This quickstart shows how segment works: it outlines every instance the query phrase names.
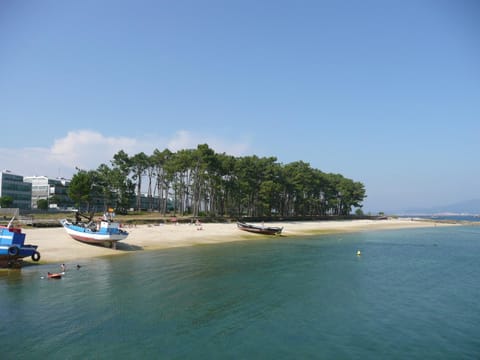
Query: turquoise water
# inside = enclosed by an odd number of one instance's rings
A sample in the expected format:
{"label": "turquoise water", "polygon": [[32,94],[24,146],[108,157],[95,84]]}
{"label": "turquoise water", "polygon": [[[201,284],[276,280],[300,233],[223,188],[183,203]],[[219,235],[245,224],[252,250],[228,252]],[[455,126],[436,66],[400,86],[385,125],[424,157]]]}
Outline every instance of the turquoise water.
{"label": "turquoise water", "polygon": [[[121,359],[144,358],[183,359],[480,359],[480,260],[480,227],[460,227],[371,232],[330,236],[297,238],[283,237],[264,240],[135,253],[113,258],[88,260],[79,271],[71,264],[62,280],[42,279],[47,271],[57,271],[59,266],[41,265],[0,273],[0,358],[5,359]],[[356,256],[357,249],[362,250],[362,256]]]}

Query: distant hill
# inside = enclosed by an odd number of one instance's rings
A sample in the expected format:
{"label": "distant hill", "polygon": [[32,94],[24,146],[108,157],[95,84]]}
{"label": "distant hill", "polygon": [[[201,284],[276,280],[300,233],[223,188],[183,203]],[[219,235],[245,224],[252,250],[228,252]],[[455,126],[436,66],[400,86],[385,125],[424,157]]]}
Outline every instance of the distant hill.
{"label": "distant hill", "polygon": [[480,214],[480,199],[474,199],[447,205],[428,208],[418,208],[408,209],[403,212],[406,214],[438,214],[443,213],[466,214]]}

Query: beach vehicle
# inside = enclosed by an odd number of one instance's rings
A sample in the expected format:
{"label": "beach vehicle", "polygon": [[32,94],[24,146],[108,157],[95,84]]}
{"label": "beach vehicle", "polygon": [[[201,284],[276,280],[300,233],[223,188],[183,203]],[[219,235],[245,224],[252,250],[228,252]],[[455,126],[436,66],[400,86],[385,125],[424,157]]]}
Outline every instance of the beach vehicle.
{"label": "beach vehicle", "polygon": [[37,250],[38,246],[34,245],[25,244],[26,233],[22,233],[21,228],[13,226],[14,216],[10,221],[7,226],[0,226],[0,266],[5,267],[21,267],[21,260],[26,257],[31,257],[32,260],[36,262],[40,260],[40,254]]}
{"label": "beach vehicle", "polygon": [[73,223],[66,219],[60,220],[60,222],[68,234],[75,240],[91,244],[101,245],[110,247],[114,249],[116,248],[116,243],[127,238],[128,236],[128,232],[120,228],[120,223],[113,220],[114,216],[114,213],[109,211],[104,214],[102,218],[96,221],[91,220],[86,223],[79,222],[77,216],[77,222]]}
{"label": "beach vehicle", "polygon": [[237,227],[241,230],[250,232],[255,233],[269,235],[280,235],[283,229],[283,227],[268,227],[255,225],[242,222],[237,222]]}

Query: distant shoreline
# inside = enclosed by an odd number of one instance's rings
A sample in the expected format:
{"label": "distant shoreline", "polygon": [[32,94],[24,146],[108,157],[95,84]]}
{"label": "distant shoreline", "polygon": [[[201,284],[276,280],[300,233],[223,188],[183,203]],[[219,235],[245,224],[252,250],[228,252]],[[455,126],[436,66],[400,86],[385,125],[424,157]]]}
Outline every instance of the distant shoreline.
{"label": "distant shoreline", "polygon": [[[117,245],[117,250],[87,244],[73,240],[62,228],[30,228],[24,229],[26,236],[26,244],[38,245],[38,249],[41,254],[40,262],[34,264],[65,263],[98,257],[123,255],[134,252],[164,249],[177,247],[192,246],[240,241],[253,241],[257,239],[268,239],[269,236],[249,233],[238,229],[236,223],[206,223],[200,228],[192,224],[135,225],[126,228],[129,233],[129,237]],[[441,226],[454,226],[455,224],[439,221],[407,219],[389,219],[385,220],[354,220],[283,222],[276,222],[268,223],[269,226],[282,226],[284,229],[281,236],[288,237],[369,231],[376,230],[418,228]],[[25,263],[33,263],[30,259],[26,258]]]}

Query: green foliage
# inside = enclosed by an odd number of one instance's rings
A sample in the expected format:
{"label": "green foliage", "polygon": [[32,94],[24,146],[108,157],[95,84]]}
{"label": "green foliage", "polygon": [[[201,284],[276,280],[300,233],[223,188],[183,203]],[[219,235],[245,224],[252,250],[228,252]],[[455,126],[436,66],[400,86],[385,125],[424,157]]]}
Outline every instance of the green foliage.
{"label": "green foliage", "polygon": [[[60,197],[56,195],[52,195],[48,200],[49,205],[50,204],[54,204],[61,205],[61,201]],[[38,207],[38,203],[37,201],[37,205]]]}
{"label": "green foliage", "polygon": [[12,207],[13,203],[13,198],[10,196],[3,196],[1,197],[0,198],[0,207],[3,208],[8,208]]}
{"label": "green foliage", "polygon": [[[173,153],[167,149],[160,151],[156,149],[150,157],[142,152],[131,157],[122,150],[115,154],[111,162],[112,168],[102,163],[96,171],[79,171],[74,177],[70,185],[69,194],[78,206],[89,207],[101,201],[102,207],[116,207],[118,212],[126,212],[136,195],[136,210],[157,210],[164,214],[169,210],[180,214],[225,216],[264,216],[279,215],[284,216],[349,215],[353,207],[361,211],[361,202],[366,198],[364,184],[346,178],[339,174],[329,174],[313,168],[307,163],[299,161],[284,165],[277,162],[276,157],[262,157],[254,156],[235,157],[224,154],[218,154],[205,143],[194,149],[184,149]],[[141,203],[140,191],[147,189],[147,203]],[[154,196],[158,199],[154,205]]]}
{"label": "green foliage", "polygon": [[81,209],[86,209],[86,211],[90,211],[92,200],[94,196],[94,192],[93,188],[95,175],[93,171],[78,170],[80,171],[74,175],[70,183],[68,191],[68,195],[74,202],[77,207]]}
{"label": "green foliage", "polygon": [[43,210],[48,210],[49,206],[49,204],[48,200],[44,199],[39,199],[37,202],[37,208]]}

